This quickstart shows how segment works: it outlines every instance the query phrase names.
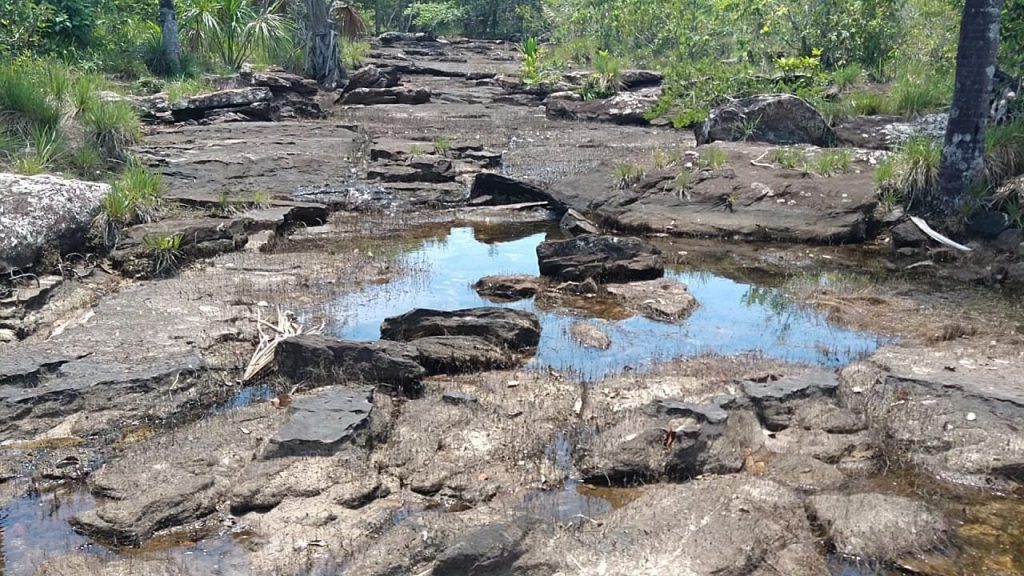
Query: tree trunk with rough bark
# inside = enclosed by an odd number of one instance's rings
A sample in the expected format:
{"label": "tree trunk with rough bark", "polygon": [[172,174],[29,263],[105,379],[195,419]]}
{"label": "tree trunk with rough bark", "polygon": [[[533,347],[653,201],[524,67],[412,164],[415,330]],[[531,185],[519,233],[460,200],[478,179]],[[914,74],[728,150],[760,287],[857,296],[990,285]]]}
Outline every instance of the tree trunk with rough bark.
{"label": "tree trunk with rough bark", "polygon": [[984,157],[987,120],[998,52],[1001,13],[1004,0],[966,0],[962,18],[959,44],[956,61],[956,81],[943,150],[938,189],[926,200],[928,212],[948,222],[959,217],[968,191],[983,178],[985,167]]}
{"label": "tree trunk with rough bark", "polygon": [[308,35],[306,43],[306,62],[307,74],[325,88],[334,88],[342,74],[338,46],[338,34],[330,18],[329,3],[325,0],[305,0],[306,14],[306,34]]}
{"label": "tree trunk with rough bark", "polygon": [[161,54],[166,73],[173,75],[181,74],[181,47],[175,9],[174,0],[159,0],[159,21],[161,25],[162,39]]}

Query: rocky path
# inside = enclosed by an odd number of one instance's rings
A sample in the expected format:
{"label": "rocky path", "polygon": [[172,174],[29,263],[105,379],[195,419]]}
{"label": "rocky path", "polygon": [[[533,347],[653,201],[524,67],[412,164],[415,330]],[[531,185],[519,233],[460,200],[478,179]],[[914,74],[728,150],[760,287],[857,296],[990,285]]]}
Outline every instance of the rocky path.
{"label": "rocky path", "polygon": [[[511,44],[473,41],[453,44],[401,39],[377,47],[357,89],[316,97],[323,119],[288,119],[289,110],[315,110],[306,99],[281,101],[279,81],[229,114],[177,112],[200,120],[154,127],[138,153],[165,176],[173,206],[162,221],[131,230],[107,263],[68,262],[68,275],[19,286],[0,306],[12,343],[0,344],[0,572],[4,574],[696,574],[873,574],[1024,574],[1024,538],[1018,525],[1024,469],[1021,309],[995,294],[942,289],[896,277],[877,247],[829,245],[873,238],[882,224],[870,185],[871,150],[851,151],[851,171],[831,179],[763,165],[773,146],[743,142],[697,147],[691,134],[645,124],[617,102],[552,104],[509,78],[518,69]],[[765,310],[744,354],[719,356],[724,346],[581,378],[589,354],[643,353],[657,342],[626,337],[631,322],[658,323],[658,338],[714,342],[692,326],[722,331],[727,342],[741,317],[730,308]],[[827,348],[797,364],[786,359],[787,330],[816,331],[827,319],[873,337],[868,357]],[[324,331],[285,340],[271,372],[245,385],[238,382],[259,338],[280,311],[295,312],[295,322]],[[155,232],[184,235],[180,273],[152,280],[142,238]],[[342,339],[359,294],[371,294],[388,316],[370,342]],[[713,306],[700,276],[748,287],[732,305]],[[447,254],[472,278],[453,287],[430,273]],[[555,329],[568,352],[560,369],[537,365]],[[658,82],[638,75],[630,101],[647,98]],[[609,234],[572,237],[551,220],[576,209],[565,229]],[[453,225],[488,249],[473,257]],[[280,122],[250,122],[268,101]],[[524,254],[508,247],[543,234]]]}

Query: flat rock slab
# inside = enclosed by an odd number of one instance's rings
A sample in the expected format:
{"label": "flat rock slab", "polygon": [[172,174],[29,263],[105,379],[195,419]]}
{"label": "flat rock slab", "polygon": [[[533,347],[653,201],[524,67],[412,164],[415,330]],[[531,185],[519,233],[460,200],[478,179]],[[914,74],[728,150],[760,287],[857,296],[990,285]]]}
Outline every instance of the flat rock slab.
{"label": "flat rock slab", "polygon": [[576,322],[570,326],[569,331],[570,335],[574,341],[585,347],[601,350],[608,350],[611,346],[612,342],[609,336],[591,323],[585,322]]}
{"label": "flat rock slab", "polygon": [[681,282],[672,278],[662,278],[662,279],[624,284],[609,284],[604,287],[607,292],[618,299],[624,307],[653,320],[674,323],[687,319],[699,305],[698,301],[688,290],[687,286]]}
{"label": "flat rock slab", "polygon": [[311,395],[294,398],[288,410],[288,415],[283,425],[270,440],[267,456],[275,457],[292,456],[329,455],[335,453],[361,429],[367,426],[371,416],[373,387],[346,388],[342,387],[329,387]]}
{"label": "flat rock slab", "polygon": [[417,105],[429,103],[431,99],[431,93],[428,89],[403,86],[387,88],[358,88],[346,93],[338,100],[341,105],[366,105],[399,104]]}
{"label": "flat rock slab", "polygon": [[606,99],[587,101],[578,101],[567,98],[548,98],[545,102],[546,112],[549,117],[561,119],[612,123],[623,125],[645,126],[651,124],[646,115],[659,101],[662,91],[660,87],[642,89],[635,92],[624,92]]}
{"label": "flat rock slab", "polygon": [[511,350],[524,350],[536,348],[540,340],[541,325],[536,315],[523,311],[501,308],[476,308],[452,311],[443,311],[427,309],[417,309],[403,315],[386,319],[381,326],[381,337],[386,340],[403,341],[407,342],[424,338],[438,336],[467,336],[481,338],[497,346]]}
{"label": "flat rock slab", "polygon": [[830,177],[806,176],[794,171],[753,166],[750,162],[768,151],[764,146],[746,144],[721,145],[729,158],[728,168],[703,170],[688,176],[692,183],[685,191],[678,188],[676,170],[649,172],[638,185],[623,188],[616,177],[614,164],[603,163],[584,173],[554,181],[545,189],[559,202],[622,229],[690,237],[722,237],[746,240],[823,244],[863,242],[874,227],[874,211],[878,203],[871,169],[866,167]]}
{"label": "flat rock slab", "polygon": [[189,98],[170,104],[170,109],[176,120],[185,120],[203,117],[206,113],[212,110],[231,108],[240,108],[263,102],[269,102],[273,96],[270,88],[264,87],[251,87],[221,91]]}
{"label": "flat rock slab", "polygon": [[0,272],[32,266],[45,249],[55,244],[63,252],[77,250],[85,240],[90,225],[100,210],[103,200],[110,191],[109,185],[68,179],[47,175],[28,176],[0,173]]}
{"label": "flat rock slab", "polygon": [[278,345],[276,360],[278,371],[294,381],[327,384],[343,381],[351,381],[396,386],[408,392],[415,392],[419,390],[421,380],[427,373],[416,360],[417,349],[404,343],[387,341],[373,342],[354,342],[316,335],[307,335],[287,339]]}
{"label": "flat rock slab", "polygon": [[525,526],[518,524],[502,524],[483,527],[469,534],[440,553],[432,572],[435,576],[492,575],[506,574],[509,566],[517,560],[522,553],[520,546],[528,531]]}
{"label": "flat rock slab", "polygon": [[925,552],[942,543],[948,526],[943,517],[921,502],[900,496],[867,493],[847,495],[820,495],[811,497],[808,502],[809,511],[825,528],[837,550],[842,554],[862,558],[866,560],[895,561],[907,554]]}
{"label": "flat rock slab", "polygon": [[750,400],[767,426],[772,430],[780,430],[790,426],[795,414],[802,408],[805,400],[826,400],[835,396],[839,384],[837,375],[833,371],[823,370],[815,370],[801,374],[785,376],[777,380],[771,380],[764,382],[743,382],[743,391]]}
{"label": "flat rock slab", "polygon": [[537,252],[541,275],[562,281],[581,282],[590,279],[600,282],[627,282],[661,278],[664,274],[664,263],[660,250],[653,245],[638,238],[591,235],[584,235],[569,240],[544,242],[537,247]]}

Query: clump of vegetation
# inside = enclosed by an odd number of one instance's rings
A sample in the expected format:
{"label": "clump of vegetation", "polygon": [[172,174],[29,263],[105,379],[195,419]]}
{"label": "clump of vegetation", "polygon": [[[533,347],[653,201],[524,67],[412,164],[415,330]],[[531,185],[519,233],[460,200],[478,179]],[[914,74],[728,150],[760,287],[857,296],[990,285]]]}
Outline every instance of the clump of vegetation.
{"label": "clump of vegetation", "polygon": [[541,53],[539,43],[536,38],[531,37],[522,41],[517,47],[522,59],[521,68],[521,78],[523,82],[528,85],[533,85],[540,84],[542,80],[540,63]]}
{"label": "clump of vegetation", "polygon": [[915,200],[937,186],[942,153],[942,146],[933,139],[922,137],[914,137],[901,144],[895,151],[880,162],[875,173],[875,182],[879,189],[883,203],[890,205],[903,204],[911,207]]}
{"label": "clump of vegetation", "polygon": [[615,182],[619,188],[627,188],[636,185],[642,180],[646,173],[643,167],[639,165],[630,163],[620,163],[615,166],[614,171]]}
{"label": "clump of vegetation", "polygon": [[622,89],[622,67],[620,61],[607,51],[599,50],[593,57],[594,72],[585,79],[583,85],[580,89],[580,95],[586,101],[598,99],[607,98],[614,95]]}
{"label": "clump of vegetation", "polygon": [[290,40],[293,28],[291,21],[283,15],[282,2],[255,2],[251,0],[194,0],[184,3],[180,19],[182,31],[186,44],[193,52],[211,56],[221,65],[230,70],[238,70],[258,52],[265,54],[272,53]]}
{"label": "clump of vegetation", "polygon": [[163,186],[161,177],[139,164],[132,162],[111,184],[111,191],[104,199],[101,213],[99,217],[105,233],[105,239],[108,245],[114,245],[120,239],[120,230],[131,225],[152,221],[156,217],[162,202]]}
{"label": "clump of vegetation", "polygon": [[825,177],[830,177],[837,174],[849,172],[854,156],[852,151],[843,149],[841,150],[823,150],[813,159],[813,171],[818,174]]}
{"label": "clump of vegetation", "polygon": [[356,69],[361,67],[371,51],[371,47],[368,42],[355,40],[349,40],[340,43],[341,57],[344,66],[349,69]]}
{"label": "clump of vegetation", "polygon": [[86,110],[82,120],[85,128],[92,139],[110,158],[120,161],[126,160],[127,155],[127,149],[138,142],[141,138],[141,127],[138,115],[132,105],[126,102],[114,102],[98,101]]}
{"label": "clump of vegetation", "polygon": [[712,146],[702,150],[699,155],[699,166],[705,169],[716,170],[725,167],[728,162],[728,157],[725,151],[718,147]]}
{"label": "clump of vegetation", "polygon": [[885,95],[874,92],[858,92],[849,96],[848,101],[853,114],[865,116],[874,116],[890,113],[890,105]]}
{"label": "clump of vegetation", "polygon": [[806,172],[810,163],[807,154],[804,150],[797,148],[786,147],[773,150],[770,157],[772,162],[784,168]]}
{"label": "clump of vegetation", "polygon": [[949,105],[952,95],[952,89],[951,84],[948,80],[930,72],[922,74],[907,74],[896,81],[892,86],[889,97],[889,106],[894,113],[910,118],[916,117],[939,110]]}
{"label": "clump of vegetation", "polygon": [[182,256],[181,246],[183,234],[162,234],[152,233],[143,236],[143,244],[151,259],[153,268],[152,272],[154,276],[163,276],[176,270]]}
{"label": "clump of vegetation", "polygon": [[433,149],[434,153],[443,156],[448,156],[452,148],[451,140],[445,136],[437,136],[433,142]]}
{"label": "clump of vegetation", "polygon": [[862,81],[864,74],[862,66],[858,63],[854,62],[837,68],[832,74],[832,83],[835,88],[840,91],[845,91],[851,89]]}

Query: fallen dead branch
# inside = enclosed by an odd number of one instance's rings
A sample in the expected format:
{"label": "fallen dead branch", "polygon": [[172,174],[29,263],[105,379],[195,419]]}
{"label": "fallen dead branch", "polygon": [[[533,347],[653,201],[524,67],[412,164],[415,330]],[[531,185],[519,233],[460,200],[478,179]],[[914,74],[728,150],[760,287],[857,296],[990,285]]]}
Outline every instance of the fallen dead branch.
{"label": "fallen dead branch", "polygon": [[259,308],[254,319],[260,339],[251,359],[247,365],[241,381],[242,385],[264,373],[271,365],[275,357],[277,345],[289,337],[313,334],[321,334],[324,327],[323,322],[318,326],[308,328],[299,323],[293,313],[278,308],[276,325],[263,319]]}

